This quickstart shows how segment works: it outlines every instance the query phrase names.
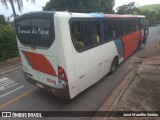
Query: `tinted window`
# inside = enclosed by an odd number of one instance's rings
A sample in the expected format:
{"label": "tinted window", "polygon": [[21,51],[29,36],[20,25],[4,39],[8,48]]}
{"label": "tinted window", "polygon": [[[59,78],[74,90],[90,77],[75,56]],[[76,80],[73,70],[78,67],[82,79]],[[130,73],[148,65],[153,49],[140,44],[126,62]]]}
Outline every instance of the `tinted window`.
{"label": "tinted window", "polygon": [[122,22],[122,35],[125,35],[126,33],[126,24],[125,20],[121,20]]}
{"label": "tinted window", "polygon": [[134,19],[134,31],[136,31],[137,30],[136,25],[136,19]]}
{"label": "tinted window", "polygon": [[71,34],[72,32],[71,36],[72,34],[72,39],[73,43],[77,50],[80,50],[84,48],[84,41],[83,37],[82,22],[80,21],[73,21],[71,24]]}
{"label": "tinted window", "polygon": [[107,43],[108,42],[114,39],[115,37],[115,20],[104,20],[103,23],[104,39]]}
{"label": "tinted window", "polygon": [[83,27],[84,27],[85,39],[86,47],[89,47],[99,44],[100,40],[100,31],[99,22],[95,20],[86,20],[85,22],[84,20]]}
{"label": "tinted window", "polygon": [[139,17],[138,22],[139,29],[142,29],[144,26],[144,19],[140,18]]}
{"label": "tinted window", "polygon": [[79,51],[85,50],[90,48],[95,47],[99,44],[101,40],[100,31],[100,22],[97,20],[89,19],[91,20],[73,20],[72,19],[71,24],[70,26],[72,39],[74,46],[78,52]]}
{"label": "tinted window", "polygon": [[122,20],[117,20],[116,23],[116,37],[118,37],[122,35]]}
{"label": "tinted window", "polygon": [[23,20],[16,23],[16,30],[18,38],[22,44],[27,45],[35,46],[46,47],[50,47],[53,42],[54,38],[54,32],[53,32],[51,23],[49,19],[25,19],[27,20]]}
{"label": "tinted window", "polygon": [[133,32],[134,30],[134,24],[132,19],[129,20],[130,31],[128,32]]}
{"label": "tinted window", "polygon": [[136,30],[139,30],[138,23],[138,19],[136,19]]}

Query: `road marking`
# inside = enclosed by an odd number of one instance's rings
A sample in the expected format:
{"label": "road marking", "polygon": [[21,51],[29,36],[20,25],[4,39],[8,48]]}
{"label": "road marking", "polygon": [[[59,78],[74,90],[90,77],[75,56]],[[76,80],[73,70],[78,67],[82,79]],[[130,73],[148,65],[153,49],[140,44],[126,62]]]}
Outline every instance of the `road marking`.
{"label": "road marking", "polygon": [[38,88],[35,88],[31,89],[31,90],[24,93],[19,96],[18,96],[7,102],[1,105],[0,108],[1,109],[6,106],[16,101],[29,94],[37,89]]}
{"label": "road marking", "polygon": [[0,82],[0,86],[2,84],[10,81],[10,79],[5,79],[4,81],[4,79]]}
{"label": "road marking", "polygon": [[3,86],[4,87],[0,87],[0,91],[2,91],[14,86],[18,85],[20,83],[16,83],[14,84],[13,84],[7,87]]}
{"label": "road marking", "polygon": [[4,94],[2,95],[0,95],[0,99],[1,98],[5,96],[18,90],[24,87],[25,86],[21,86],[17,88]]}
{"label": "road marking", "polygon": [[1,94],[3,93],[0,94],[0,98],[1,98],[14,92],[24,87],[25,86],[20,85],[22,86],[18,85],[19,83],[9,78],[5,77],[3,78],[1,78],[0,81],[0,92],[3,92],[5,90],[12,87],[17,85],[17,87],[12,89],[13,90],[8,91],[10,90],[6,91],[4,92],[6,93]]}
{"label": "road marking", "polygon": [[0,84],[0,87],[7,86],[11,85],[12,84],[16,82],[12,80],[10,81],[8,81],[4,83]]}
{"label": "road marking", "polygon": [[0,82],[0,86],[1,85],[5,83],[12,82],[14,80],[8,79],[4,80],[6,81]]}
{"label": "road marking", "polygon": [[0,79],[0,82],[2,82],[8,79],[9,78],[3,77],[5,78]]}
{"label": "road marking", "polygon": [[15,83],[15,81],[11,79],[5,77],[5,78],[0,79],[0,88],[3,87],[11,85],[14,83]]}

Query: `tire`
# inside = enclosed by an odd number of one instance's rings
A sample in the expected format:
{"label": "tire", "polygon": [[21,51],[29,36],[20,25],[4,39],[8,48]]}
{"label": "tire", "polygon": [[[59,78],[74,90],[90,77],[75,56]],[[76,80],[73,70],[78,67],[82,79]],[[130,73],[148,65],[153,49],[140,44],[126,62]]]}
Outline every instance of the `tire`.
{"label": "tire", "polygon": [[109,74],[113,74],[115,71],[118,65],[118,59],[119,58],[115,57],[112,62]]}

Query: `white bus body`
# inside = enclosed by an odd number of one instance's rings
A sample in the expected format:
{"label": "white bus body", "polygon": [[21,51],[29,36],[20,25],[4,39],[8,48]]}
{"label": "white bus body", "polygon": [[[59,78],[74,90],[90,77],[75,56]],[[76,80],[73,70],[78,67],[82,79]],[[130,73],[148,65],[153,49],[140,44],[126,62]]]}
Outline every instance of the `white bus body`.
{"label": "white bus body", "polygon": [[[114,59],[116,58],[118,64],[122,62],[125,58],[125,50],[124,46],[125,42],[125,37],[123,41],[122,37],[118,37],[111,41],[103,44],[99,42],[97,46],[87,48],[77,51],[73,43],[72,32],[72,23],[74,24],[83,25],[83,34],[88,34],[84,32],[84,23],[80,21],[86,20],[95,19],[97,24],[101,24],[101,20],[106,18],[99,14],[72,13],[64,12],[32,12],[22,15],[15,20],[17,39],[18,47],[21,58],[22,59],[23,69],[26,80],[39,87],[46,90],[55,95],[67,99],[71,99],[98,81],[108,73],[111,71],[111,67]],[[140,35],[140,39],[135,40],[138,45],[142,39],[142,30],[138,30],[138,34]],[[117,45],[116,45],[116,40],[119,41],[121,40],[124,45],[120,45],[117,41]],[[119,50],[116,46],[118,45],[122,46],[123,50]],[[130,55],[139,46],[136,46],[134,50],[131,50]],[[143,16],[138,17],[143,19]],[[102,36],[100,39],[103,40]],[[104,28],[101,28],[100,31]]]}

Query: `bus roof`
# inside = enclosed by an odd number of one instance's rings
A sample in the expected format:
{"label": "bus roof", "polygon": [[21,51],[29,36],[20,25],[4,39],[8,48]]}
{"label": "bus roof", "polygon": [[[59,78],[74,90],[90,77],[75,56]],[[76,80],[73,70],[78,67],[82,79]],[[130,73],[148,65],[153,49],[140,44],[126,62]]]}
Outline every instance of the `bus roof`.
{"label": "bus roof", "polygon": [[64,12],[60,11],[39,11],[35,12],[30,12],[22,15],[16,18],[15,21],[16,21],[22,18],[23,19],[30,17],[29,18],[32,16],[33,17],[39,17],[37,16],[41,17],[46,16],[50,16],[56,13],[62,14],[62,16],[65,14],[71,15],[73,17],[77,17],[75,18],[82,17],[101,18],[143,18],[146,16],[142,15],[132,15],[128,14],[128,15],[112,14],[95,13],[78,13],[70,12],[64,11],[66,12],[62,11]]}
{"label": "bus roof", "polygon": [[[74,17],[74,16],[78,17],[77,16],[81,17],[84,16],[92,17],[103,18],[105,17],[110,18],[143,18],[146,16],[142,15],[137,15],[127,14],[123,15],[119,14],[109,14],[97,13],[99,12],[95,13],[80,13],[68,12],[66,11],[65,13],[68,13]],[[56,12],[58,12],[57,10]],[[65,12],[61,12],[63,13]]]}
{"label": "bus roof", "polygon": [[78,16],[80,16],[84,14],[88,15],[89,18],[89,16],[92,17],[105,18],[105,17],[108,18],[143,18],[146,16],[142,15],[135,15],[127,14],[123,15],[119,14],[110,14],[96,13],[70,13],[74,16],[80,15]]}

